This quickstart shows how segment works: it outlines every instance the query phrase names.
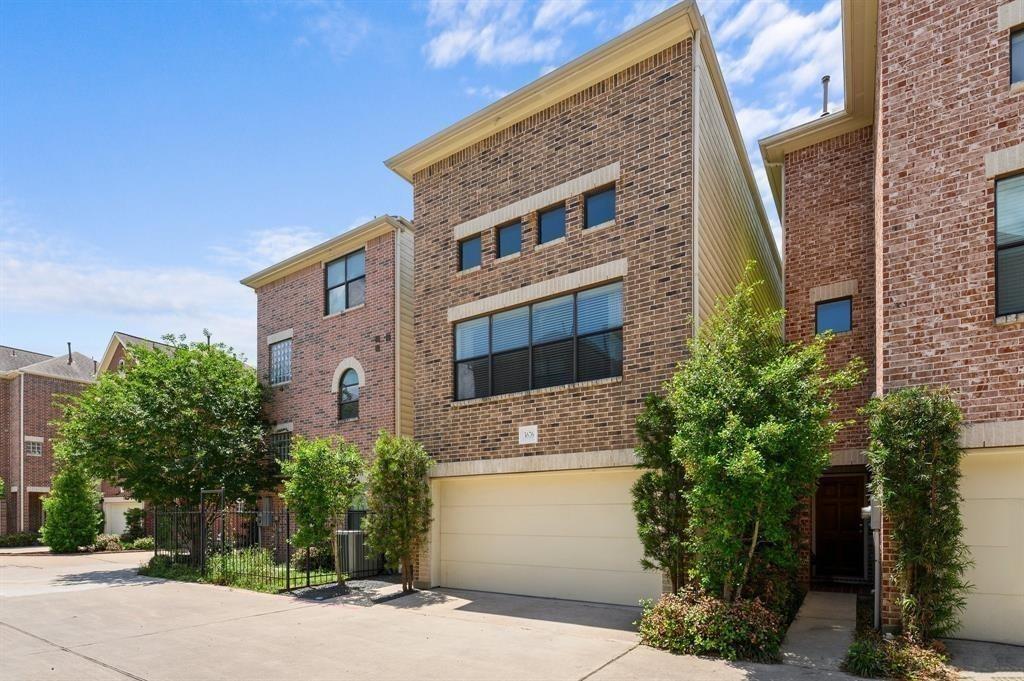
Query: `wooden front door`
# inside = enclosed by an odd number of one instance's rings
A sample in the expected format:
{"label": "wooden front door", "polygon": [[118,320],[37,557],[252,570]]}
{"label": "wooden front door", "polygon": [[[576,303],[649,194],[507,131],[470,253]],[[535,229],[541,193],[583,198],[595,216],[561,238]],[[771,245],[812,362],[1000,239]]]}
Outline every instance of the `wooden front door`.
{"label": "wooden front door", "polygon": [[830,477],[824,477],[820,480],[815,500],[815,577],[864,577],[864,539],[861,509],[865,502],[865,477],[861,475],[845,475]]}

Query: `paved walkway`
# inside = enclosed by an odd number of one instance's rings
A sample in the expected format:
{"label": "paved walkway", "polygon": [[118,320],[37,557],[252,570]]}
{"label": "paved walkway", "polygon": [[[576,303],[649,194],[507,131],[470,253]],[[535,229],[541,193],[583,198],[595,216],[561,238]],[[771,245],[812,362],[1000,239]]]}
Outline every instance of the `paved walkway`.
{"label": "paved walkway", "polygon": [[782,648],[784,664],[824,671],[837,671],[845,656],[854,635],[856,622],[856,598],[854,594],[811,591],[807,595],[797,615],[788,632]]}

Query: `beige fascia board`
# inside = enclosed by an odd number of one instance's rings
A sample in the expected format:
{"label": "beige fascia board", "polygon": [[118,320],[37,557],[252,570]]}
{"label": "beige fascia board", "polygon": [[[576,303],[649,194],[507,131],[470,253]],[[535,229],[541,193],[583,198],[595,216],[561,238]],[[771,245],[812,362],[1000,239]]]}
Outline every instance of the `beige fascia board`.
{"label": "beige fascia board", "polygon": [[535,114],[617,73],[690,37],[701,18],[694,0],[686,0],[561,67],[385,161],[387,167],[411,183],[415,173]]}
{"label": "beige fascia board", "polygon": [[384,215],[347,231],[324,242],[262,270],[241,280],[242,284],[254,289],[258,288],[318,262],[322,263],[327,262],[367,243],[375,238],[392,231],[413,230],[412,222],[398,216]]}
{"label": "beige fascia board", "polygon": [[97,375],[104,373],[109,370],[109,366],[113,359],[113,357],[117,347],[122,343],[117,333],[113,333],[106,349],[98,366]]}

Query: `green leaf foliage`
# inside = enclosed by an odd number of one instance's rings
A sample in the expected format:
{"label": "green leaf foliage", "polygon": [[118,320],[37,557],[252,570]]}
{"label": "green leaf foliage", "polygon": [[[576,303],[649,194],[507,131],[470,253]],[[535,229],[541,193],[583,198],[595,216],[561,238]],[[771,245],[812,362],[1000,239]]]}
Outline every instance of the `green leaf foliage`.
{"label": "green leaf foliage", "polygon": [[264,440],[265,426],[261,415],[262,393],[255,373],[223,345],[178,343],[170,353],[139,345],[129,346],[125,371],[101,373],[96,382],[64,403],[58,434],[70,455],[93,475],[130,490],[131,497],[161,505],[198,502],[201,489],[224,488],[225,498],[250,500],[272,484],[272,468]]}
{"label": "green leaf foliage", "polygon": [[825,354],[829,336],[823,335],[806,344],[784,342],[780,336],[784,315],[781,310],[763,312],[756,303],[757,282],[750,283],[751,267],[733,295],[719,303],[714,314],[701,325],[698,336],[689,342],[690,356],[670,382],[669,400],[675,411],[677,430],[673,442],[673,455],[684,465],[688,482],[686,497],[690,515],[687,547],[692,557],[689,573],[703,588],[728,602],[741,597],[750,579],[751,565],[786,567],[796,563],[790,523],[798,503],[813,493],[815,482],[829,462],[829,446],[844,423],[830,420],[834,394],[858,384],[864,368],[859,358],[838,369],[831,368]]}
{"label": "green leaf foliage", "polygon": [[667,400],[652,393],[646,397],[644,408],[635,421],[639,444],[636,450],[638,466],[643,472],[632,487],[634,513],[637,519],[637,531],[644,549],[644,557],[641,563],[645,569],[664,571],[669,575],[673,594],[682,586],[685,575],[686,552],[685,539],[688,517],[685,494],[687,486],[683,464],[673,453],[672,441],[677,428],[674,409]]}
{"label": "green leaf foliage", "polygon": [[418,550],[430,526],[432,505],[428,477],[433,461],[421,445],[411,438],[390,435],[382,431],[375,444],[375,457],[368,474],[367,497],[368,514],[364,522],[368,545],[375,551],[382,552],[389,567],[402,567],[403,591],[413,590],[413,564]]}
{"label": "green leaf foliage", "polygon": [[904,630],[912,637],[928,640],[952,634],[959,626],[959,615],[966,605],[965,596],[970,587],[964,576],[971,563],[969,550],[963,539],[959,489],[961,450],[959,443],[961,411],[948,391],[923,388],[905,388],[872,400],[865,410],[868,415],[871,440],[868,457],[872,474],[872,492],[882,507],[890,545],[894,551],[893,582],[899,595]]}
{"label": "green leaf foliage", "polygon": [[306,439],[297,436],[292,443],[290,459],[281,464],[285,480],[282,496],[289,510],[294,514],[297,530],[290,541],[298,548],[331,546],[339,583],[344,580],[334,537],[335,531],[341,528],[346,512],[361,489],[360,477],[364,474],[365,464],[357,447],[341,438]]}
{"label": "green leaf foliage", "polygon": [[91,546],[96,540],[98,522],[103,518],[100,510],[101,496],[96,487],[96,482],[80,464],[70,460],[58,445],[56,454],[58,470],[51,483],[51,491],[43,501],[45,521],[41,531],[42,540],[53,552],[64,553],[76,552],[82,547]]}

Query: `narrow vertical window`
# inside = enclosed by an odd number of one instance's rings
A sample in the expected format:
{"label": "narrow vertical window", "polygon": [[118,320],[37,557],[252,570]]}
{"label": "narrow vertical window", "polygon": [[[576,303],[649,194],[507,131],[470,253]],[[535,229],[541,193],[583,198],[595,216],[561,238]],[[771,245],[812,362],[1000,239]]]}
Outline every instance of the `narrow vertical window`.
{"label": "narrow vertical window", "polygon": [[616,188],[612,186],[585,196],[584,204],[584,228],[591,228],[605,225],[614,221],[616,213]]}
{"label": "narrow vertical window", "polygon": [[1024,29],[1019,29],[1011,34],[1011,53],[1010,57],[1011,69],[1011,84],[1024,83]]}
{"label": "narrow vertical window", "polygon": [[282,384],[291,381],[291,369],[292,339],[287,339],[269,345],[270,359],[270,367],[269,380],[271,385]]}
{"label": "narrow vertical window", "polygon": [[481,265],[481,237],[478,235],[459,242],[459,267],[460,271],[468,270]]}
{"label": "narrow vertical window", "polygon": [[522,225],[521,222],[516,222],[498,228],[496,241],[497,245],[497,258],[502,258],[521,252]]}
{"label": "narrow vertical window", "polygon": [[274,458],[279,461],[287,460],[290,456],[290,452],[292,436],[291,431],[279,431],[271,434],[270,439],[270,449]]}
{"label": "narrow vertical window", "polygon": [[340,381],[339,390],[339,420],[345,420],[358,418],[359,414],[359,401],[360,397],[357,372],[353,369],[347,369],[343,374]]}
{"label": "narrow vertical window", "polygon": [[847,297],[839,299],[820,302],[816,303],[815,314],[816,333],[820,334],[829,331],[836,333],[849,332],[852,328],[852,299]]}
{"label": "narrow vertical window", "polygon": [[1024,174],[1014,176],[996,181],[996,316],[1024,313]]}
{"label": "narrow vertical window", "polygon": [[489,356],[490,352],[490,329],[489,318],[485,317],[459,323],[455,327],[455,368],[456,400],[468,399],[487,396],[490,392]]}
{"label": "narrow vertical window", "polygon": [[538,217],[538,244],[547,243],[565,236],[565,204],[539,212]]}
{"label": "narrow vertical window", "polygon": [[365,302],[365,250],[361,249],[328,263],[325,268],[325,314],[330,315],[361,305]]}

